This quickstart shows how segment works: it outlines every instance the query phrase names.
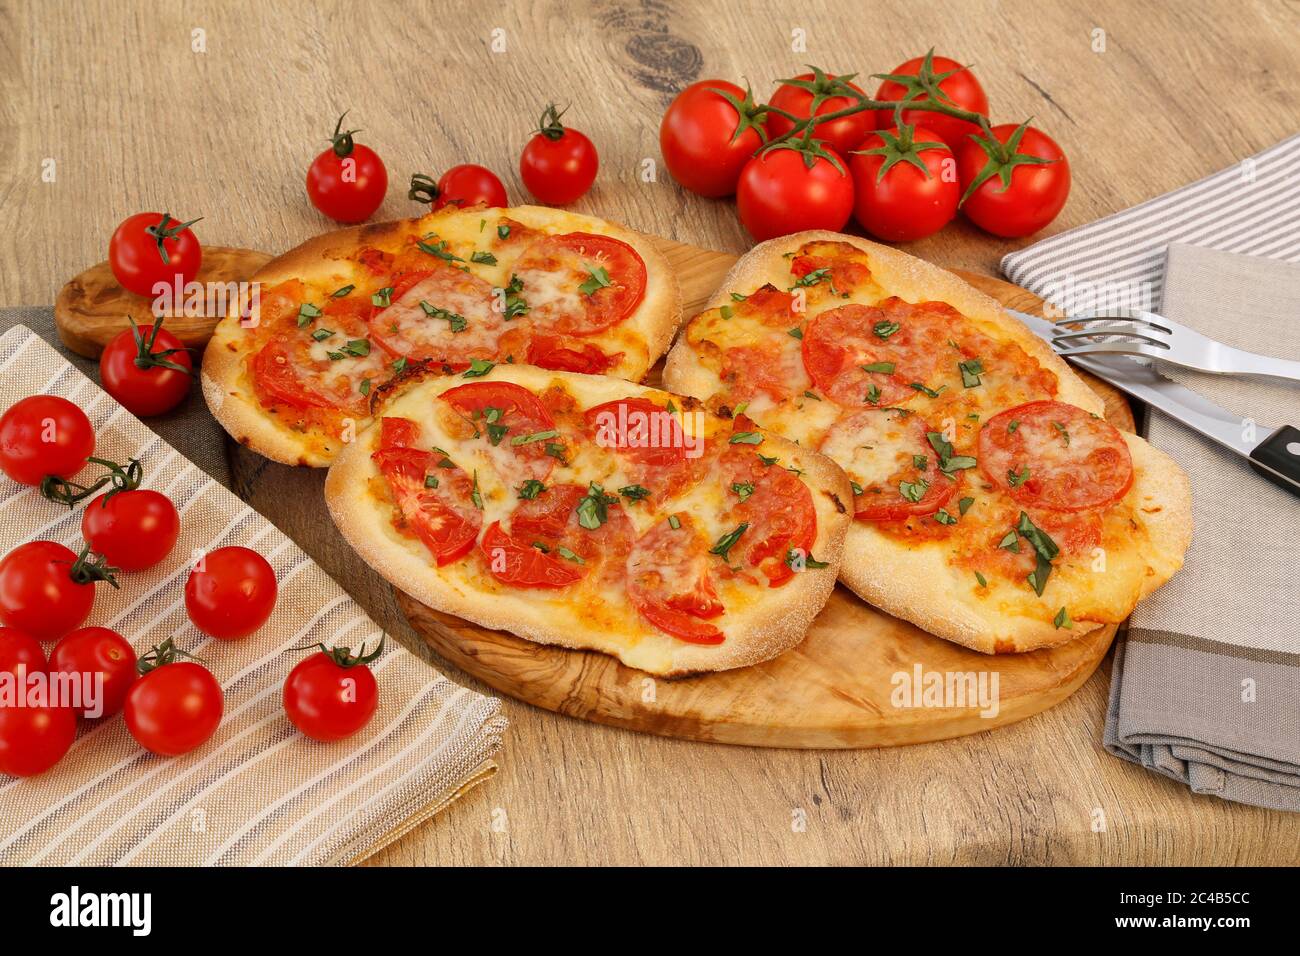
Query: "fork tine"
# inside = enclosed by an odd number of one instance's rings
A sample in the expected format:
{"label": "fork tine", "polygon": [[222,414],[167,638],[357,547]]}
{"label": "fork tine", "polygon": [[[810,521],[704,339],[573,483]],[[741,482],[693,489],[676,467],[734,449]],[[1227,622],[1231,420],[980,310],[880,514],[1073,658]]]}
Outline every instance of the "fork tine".
{"label": "fork tine", "polygon": [[1167,358],[1167,347],[1155,347],[1142,343],[1094,343],[1071,346],[1060,346],[1054,339],[1053,348],[1060,357],[1084,356],[1094,354],[1139,354],[1155,358]]}
{"label": "fork tine", "polygon": [[1172,334],[1176,331],[1184,328],[1160,315],[1148,311],[1133,309],[1116,309],[1101,313],[1082,313],[1066,316],[1053,320],[1055,324],[1061,325],[1082,324],[1093,322],[1115,321],[1117,320],[1138,323]]}
{"label": "fork tine", "polygon": [[1127,339],[1134,339],[1152,344],[1167,349],[1171,347],[1169,343],[1160,337],[1147,334],[1143,331],[1132,330],[1120,327],[1103,327],[1076,332],[1062,333],[1053,336],[1053,343],[1069,343],[1078,340],[1099,340],[1105,336],[1120,336]]}
{"label": "fork tine", "polygon": [[1054,324],[1063,328],[1069,328],[1076,325],[1091,327],[1096,323],[1109,322],[1124,324],[1128,327],[1140,327],[1144,329],[1151,329],[1173,335],[1173,330],[1159,324],[1142,319],[1119,316],[1109,316],[1081,317],[1071,316],[1053,321]]}

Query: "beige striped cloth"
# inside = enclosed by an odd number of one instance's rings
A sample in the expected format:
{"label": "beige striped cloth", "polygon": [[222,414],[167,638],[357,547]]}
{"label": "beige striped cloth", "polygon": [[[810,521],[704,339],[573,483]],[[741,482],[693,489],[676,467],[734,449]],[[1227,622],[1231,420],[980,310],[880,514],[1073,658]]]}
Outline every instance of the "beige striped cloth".
{"label": "beige striped cloth", "polygon": [[[225,690],[225,716],[212,740],[181,758],[160,758],[140,749],[119,716],[85,723],[68,756],[44,775],[23,780],[0,777],[0,863],[11,865],[325,865],[357,862],[427,818],[496,770],[492,760],[506,723],[497,701],[456,685],[392,641],[372,667],[381,688],[381,707],[367,728],[351,740],[325,745],[300,736],[284,715],[281,698],[284,677],[303,655],[286,649],[312,643],[374,646],[381,634],[362,609],[286,536],[163,441],[25,326],[0,334],[0,409],[38,391],[64,396],[85,409],[99,436],[95,455],[123,462],[135,456],[144,464],[143,485],[166,493],[181,511],[182,535],[172,555],[157,568],[120,576],[120,591],[101,582],[89,623],[121,631],[140,651],[169,637],[207,663]],[[187,619],[182,592],[194,556],[227,544],[251,547],[266,557],[278,573],[279,599],[269,624],[245,640],[229,642],[204,638]],[[71,511],[0,475],[0,552],[32,539],[51,539],[79,549],[81,505]]]}

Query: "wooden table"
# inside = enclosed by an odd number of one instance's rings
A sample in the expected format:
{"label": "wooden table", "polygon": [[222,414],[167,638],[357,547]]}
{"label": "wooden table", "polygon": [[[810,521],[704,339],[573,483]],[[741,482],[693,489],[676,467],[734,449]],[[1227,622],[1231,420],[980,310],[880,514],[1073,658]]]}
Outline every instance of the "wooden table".
{"label": "wooden table", "polygon": [[[283,250],[329,226],[305,201],[304,171],[343,108],[388,164],[392,183],[380,218],[413,214],[403,186],[408,174],[476,160],[499,171],[513,199],[526,200],[514,162],[546,99],[572,104],[568,118],[597,142],[603,163],[597,185],[575,208],[685,241],[740,253],[748,246],[731,204],[685,194],[661,171],[655,183],[640,178],[644,158],[658,162],[657,123],[674,91],[695,78],[748,76],[760,96],[809,61],[837,71],[881,72],[929,47],[976,64],[998,120],[1035,116],[1071,156],[1075,189],[1053,231],[1087,222],[1206,175],[1276,142],[1300,127],[1293,77],[1300,11],[1280,2],[1200,3],[1138,5],[1126,2],[786,3],[614,3],[439,4],[199,2],[0,2],[0,305],[50,303],[65,279],[103,257],[114,224],[141,208],[205,217],[196,230],[206,243]],[[1107,755],[1099,744],[1108,682],[1107,666],[1067,703],[1009,729],[939,744],[866,752],[767,751],[677,742],[583,723],[506,701],[511,722],[498,777],[375,858],[386,864],[547,863],[1295,863],[1300,842],[1300,818],[1218,801]],[[321,476],[238,455],[236,489],[293,535],[385,625],[410,640],[386,586],[362,567],[332,531],[319,504]],[[992,239],[959,222],[908,250],[947,266],[994,273],[1000,256],[1017,244]],[[796,29],[808,52],[791,52]]]}

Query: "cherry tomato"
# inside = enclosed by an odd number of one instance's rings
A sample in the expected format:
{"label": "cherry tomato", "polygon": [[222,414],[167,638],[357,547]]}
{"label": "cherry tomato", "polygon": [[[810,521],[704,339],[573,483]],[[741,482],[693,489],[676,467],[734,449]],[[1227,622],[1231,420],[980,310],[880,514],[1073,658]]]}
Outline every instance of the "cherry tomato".
{"label": "cherry tomato", "polygon": [[150,663],[147,656],[141,667],[146,671],[127,693],[124,712],[127,728],[140,745],[153,753],[164,756],[177,756],[190,752],[207,741],[219,726],[224,710],[223,689],[209,670],[197,663],[175,659],[173,651],[156,649],[157,658]]}
{"label": "cherry tomato", "polygon": [[749,91],[725,80],[704,80],[688,86],[674,99],[663,116],[660,128],[660,144],[664,162],[673,178],[686,189],[707,197],[720,197],[734,194],[743,167],[764,142],[760,133],[767,121]]}
{"label": "cherry tomato", "polygon": [[331,137],[332,146],[318,154],[308,169],[306,183],[308,195],[313,205],[326,216],[345,224],[358,223],[368,219],[382,204],[387,190],[388,180],[386,168],[378,154],[368,147],[355,142],[353,136],[358,130],[341,130],[346,111],[340,118]]}
{"label": "cherry tomato", "polygon": [[305,736],[324,742],[342,740],[355,734],[368,724],[378,707],[378,690],[376,681],[367,664],[382,652],[383,640],[371,655],[352,656],[346,650],[336,648],[312,654],[293,668],[284,684],[283,705],[290,720]]}
{"label": "cherry tomato", "polygon": [[0,418],[0,467],[13,480],[25,485],[39,485],[47,475],[70,479],[82,469],[95,448],[95,435],[89,419],[79,407],[66,399],[51,395],[35,395],[21,400],[9,408]]}
{"label": "cherry tomato", "polygon": [[146,212],[130,216],[119,225],[111,237],[109,247],[109,263],[115,277],[122,287],[139,295],[151,297],[157,294],[155,287],[160,283],[170,286],[186,284],[194,280],[202,264],[202,246],[189,227],[199,219],[182,222],[165,213]]}
{"label": "cherry tomato", "polygon": [[[840,231],[846,223],[853,209],[854,196],[853,183],[841,159],[830,150],[822,150],[819,155],[795,149],[773,148],[750,160],[742,172],[737,193],[738,210],[742,223],[754,238],[760,241],[790,233],[813,229]],[[811,167],[805,162],[805,157],[811,157]]]}
{"label": "cherry tomato", "polygon": [[35,638],[23,631],[8,627],[0,627],[0,672],[17,673],[19,665],[23,665],[28,673],[47,671],[47,662],[45,654],[40,644]]}
{"label": "cherry tomato", "polygon": [[526,144],[520,159],[520,173],[525,186],[541,202],[553,205],[565,205],[575,201],[588,191],[595,179],[598,168],[598,156],[595,147],[583,133],[560,124],[561,112],[550,104],[542,116],[538,130]]}
{"label": "cherry tomato", "polygon": [[[940,90],[951,100],[951,104],[970,112],[987,115],[989,106],[987,97],[981,85],[972,72],[957,61],[941,56],[934,56],[932,51],[926,55],[911,59],[895,68],[890,75],[900,77],[904,81],[886,80],[878,88],[875,99],[893,101],[902,100],[919,85],[921,76],[927,82],[937,82]],[[972,123],[932,111],[908,110],[903,112],[903,123],[910,125],[920,125],[932,131],[955,152],[967,142],[968,134],[979,132],[979,127]],[[886,129],[896,126],[895,111],[876,111],[875,128]],[[918,99],[929,99],[928,93]]]}
{"label": "cherry tomato", "polygon": [[430,203],[435,211],[448,205],[463,207],[481,204],[490,207],[505,207],[509,205],[506,191],[499,178],[490,170],[480,165],[462,164],[450,168],[434,183],[431,177],[421,174],[412,175],[408,197],[417,201]]}
{"label": "cherry tomato", "polygon": [[139,417],[158,415],[175,407],[188,395],[193,378],[193,363],[188,351],[177,337],[163,327],[161,318],[153,325],[138,326],[132,321],[131,328],[122,331],[109,342],[100,356],[100,378],[105,390],[129,411]]}
{"label": "cherry tomato", "polygon": [[918,127],[904,135],[895,129],[871,134],[848,160],[855,187],[855,217],[867,232],[880,239],[891,242],[911,241],[933,234],[953,219],[956,213],[961,190],[952,153],[936,134],[924,127]]}
{"label": "cherry tomato", "polygon": [[[995,159],[975,140],[968,140],[957,152],[958,174],[966,193],[961,208],[968,218],[981,228],[995,235],[1011,238],[1027,236],[1045,227],[1058,215],[1067,200],[1071,183],[1070,165],[1060,146],[1043,132],[1025,125],[1006,124],[993,127],[992,132],[1003,148]],[[1049,160],[1043,164],[1033,159]]]}
{"label": "cherry tomato", "polygon": [[0,705],[0,773],[18,777],[34,776],[51,768],[64,756],[74,741],[76,733],[76,716],[73,710],[65,707]]}
{"label": "cherry tomato", "polygon": [[137,678],[136,657],[133,647],[118,633],[105,627],[87,627],[70,632],[61,639],[50,654],[49,673],[81,674],[90,675],[91,681],[97,673],[102,675],[102,695],[96,703],[98,713],[88,707],[81,712],[83,717],[92,718],[115,715],[123,708],[127,695]]}
{"label": "cherry tomato", "polygon": [[[800,119],[808,119],[815,98],[818,102],[815,112],[818,116],[840,111],[853,105],[857,100],[842,92],[846,87],[860,94],[864,91],[849,81],[850,77],[839,78],[814,67],[814,72],[803,74],[783,82],[770,101],[771,106],[792,114]],[[846,152],[860,143],[873,126],[874,118],[870,109],[843,117],[815,124],[813,137],[820,140],[840,154]],[[793,128],[794,122],[779,113],[770,113],[767,120],[767,128],[773,137],[779,137]]]}
{"label": "cherry tomato", "polygon": [[101,559],[91,563],[85,553],[79,556],[61,544],[42,540],[21,545],[0,559],[0,623],[24,631],[41,640],[54,640],[82,624],[93,606],[95,580],[107,580],[115,585],[113,573],[116,569],[105,566]]}
{"label": "cherry tomato", "polygon": [[185,599],[188,616],[199,630],[213,637],[230,640],[246,637],[264,624],[274,610],[278,589],[275,571],[262,556],[248,548],[233,546],[220,548],[208,553],[202,560],[201,566],[191,572],[185,588]]}
{"label": "cherry tomato", "polygon": [[145,489],[131,489],[107,493],[92,500],[84,510],[81,525],[83,536],[94,552],[103,556],[109,564],[125,571],[141,570],[159,563],[170,553],[179,536],[180,522],[177,510],[169,498],[156,491]]}

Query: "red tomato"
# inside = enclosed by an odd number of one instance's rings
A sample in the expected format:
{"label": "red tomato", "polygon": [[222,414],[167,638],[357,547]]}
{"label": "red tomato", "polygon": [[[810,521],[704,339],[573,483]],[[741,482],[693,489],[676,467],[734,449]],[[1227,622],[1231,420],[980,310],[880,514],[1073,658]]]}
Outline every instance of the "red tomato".
{"label": "red tomato", "polygon": [[645,262],[633,247],[616,238],[591,233],[575,232],[548,236],[529,245],[510,269],[524,283],[524,288],[545,287],[548,281],[553,283],[555,274],[567,272],[574,284],[595,282],[597,287],[574,297],[563,296],[531,305],[528,315],[532,328],[560,334],[584,336],[602,331],[624,320],[636,310],[644,298],[647,282]]}
{"label": "red tomato", "polygon": [[1044,133],[1026,125],[1005,124],[993,127],[992,132],[1003,148],[992,157],[979,142],[968,140],[957,152],[958,173],[966,191],[961,208],[968,218],[985,231],[1008,239],[1027,236],[1045,227],[1058,215],[1067,200],[1071,183],[1070,163],[1059,145]]}
{"label": "red tomato", "polygon": [[849,164],[855,187],[855,217],[867,232],[880,239],[891,242],[913,241],[935,233],[955,217],[961,190],[952,153],[931,130],[918,126],[909,136],[902,137],[897,129],[871,134],[850,157]]}
{"label": "red tomato", "polygon": [[584,575],[584,568],[575,561],[564,558],[558,554],[536,548],[528,539],[516,539],[502,529],[499,520],[488,527],[480,543],[480,550],[493,576],[504,583],[517,587],[538,588],[563,588],[581,579]]}
{"label": "red tomato", "polygon": [[450,461],[442,454],[406,446],[405,441],[390,437],[395,431],[389,424],[408,420],[384,418],[381,447],[372,457],[386,482],[404,522],[433,555],[439,567],[458,560],[472,549],[482,524],[481,511],[472,503],[473,484],[469,475],[459,467],[446,467],[441,463]]}
{"label": "red tomato", "polygon": [[104,566],[102,561],[87,562],[85,552],[79,556],[63,545],[50,541],[34,541],[15,548],[0,560],[0,623],[22,630],[41,640],[54,640],[80,625],[87,617],[94,603],[94,580],[107,580],[116,586],[112,574],[116,569]]}
{"label": "red tomato", "polygon": [[129,691],[137,679],[135,652],[129,643],[117,632],[103,627],[87,627],[70,632],[61,639],[50,654],[49,673],[82,674],[102,674],[102,696],[98,701],[98,714],[88,708],[81,713],[83,717],[92,718],[116,714],[122,709]]}
{"label": "red tomato", "polygon": [[0,773],[18,777],[27,777],[39,774],[54,766],[66,753],[75,739],[76,731],[76,715],[71,709],[62,707],[34,706],[0,706]]}
{"label": "red tomato", "polygon": [[942,473],[937,453],[929,440],[930,428],[918,415],[907,414],[905,410],[885,408],[865,410],[842,418],[829,430],[820,447],[824,454],[836,456],[855,483],[855,517],[860,520],[873,521],[900,520],[934,514],[953,497],[958,483]]}
{"label": "red tomato", "polygon": [[40,644],[35,638],[23,631],[14,628],[0,627],[0,672],[17,673],[18,665],[23,665],[28,673],[47,670],[47,662],[45,654]]}
{"label": "red tomato", "polygon": [[[902,80],[884,80],[878,89],[875,100],[902,101],[911,91],[924,89],[920,82],[936,83],[953,105],[970,112],[987,115],[989,107],[987,96],[973,73],[955,60],[933,55],[932,51],[925,56],[913,58],[895,68],[890,75]],[[903,112],[903,122],[910,125],[920,125],[934,132],[955,152],[968,141],[967,136],[980,130],[976,124],[932,111],[908,110]],[[880,130],[897,126],[894,111],[877,111],[874,126]],[[930,96],[924,92],[918,99],[927,100]]]}
{"label": "red tomato", "polygon": [[173,409],[188,395],[193,378],[193,364],[188,351],[177,337],[162,328],[162,319],[158,319],[155,325],[136,326],[133,320],[130,328],[121,332],[108,343],[100,357],[101,381],[106,391],[129,411],[141,418],[156,415]]}
{"label": "red tomato", "polygon": [[36,395],[17,401],[0,418],[0,467],[12,479],[22,484],[39,485],[46,476],[52,475],[61,478],[71,478],[84,467],[95,446],[95,435],[89,419],[81,409],[66,399],[51,395]]}
{"label": "red tomato", "polygon": [[124,571],[133,571],[151,567],[166,558],[176,543],[180,530],[179,514],[171,500],[159,492],[146,489],[132,489],[107,493],[92,500],[83,513],[81,525],[83,536],[94,552],[104,556],[108,563]]}
{"label": "red tomato", "polygon": [[[754,238],[760,241],[800,231],[813,229],[840,231],[847,222],[852,211],[854,199],[853,183],[839,157],[829,150],[817,156],[797,149],[775,148],[750,160],[742,172],[737,193],[738,210],[742,223]],[[805,162],[805,156],[812,156],[811,169]]]}
{"label": "red tomato", "polygon": [[[848,81],[852,75],[840,78],[814,68],[814,72],[803,74],[783,82],[771,99],[770,105],[802,119],[809,118],[814,99],[818,100],[815,114],[819,116],[840,111],[854,105],[857,101],[854,97],[840,93],[846,86],[859,94],[863,92],[858,86]],[[813,137],[820,140],[840,154],[859,144],[873,126],[873,114],[870,109],[843,117],[815,124]],[[775,112],[767,116],[767,127],[772,137],[779,137],[793,128],[795,122]]]}
{"label": "red tomato", "polygon": [[353,136],[358,130],[341,130],[346,111],[341,117],[331,138],[332,146],[319,154],[309,166],[306,181],[307,191],[312,204],[325,215],[341,223],[359,223],[369,218],[384,201],[388,182],[386,167],[378,155],[369,147],[355,143]]}
{"label": "red tomato", "polygon": [[709,546],[686,513],[678,513],[669,520],[659,520],[637,540],[627,561],[627,588],[630,601],[643,618],[657,628],[689,643],[721,644],[725,634],[706,621],[724,614],[725,609],[717,597],[710,570],[711,562],[717,560],[708,553]]}
{"label": "red tomato", "polygon": [[560,124],[561,111],[550,105],[543,114],[537,131],[526,144],[520,159],[520,174],[525,186],[541,202],[552,205],[565,205],[575,201],[588,191],[594,181],[598,168],[598,156],[595,147],[583,133]]}
{"label": "red tomato", "polygon": [[164,655],[164,663],[152,666],[131,688],[127,695],[124,712],[127,729],[142,747],[160,756],[177,756],[190,752],[207,741],[219,726],[224,710],[223,692],[215,677],[205,667],[190,661],[178,661]]}
{"label": "red tomato", "polygon": [[742,167],[765,142],[761,134],[767,121],[749,91],[725,80],[704,80],[686,87],[672,102],[663,117],[660,128],[660,145],[664,161],[671,175],[686,189],[707,197],[720,197],[734,194]]}
{"label": "red tomato", "polygon": [[202,245],[189,228],[197,219],[181,222],[165,214],[149,212],[130,216],[119,225],[111,237],[109,247],[109,263],[116,279],[128,291],[144,296],[156,296],[155,287],[159,282],[169,286],[186,284],[194,280],[202,263]]}
{"label": "red tomato", "polygon": [[288,718],[306,737],[323,742],[332,742],[352,736],[367,725],[377,709],[379,701],[377,683],[367,664],[382,651],[382,642],[373,654],[354,657],[342,649],[323,650],[308,657],[295,666],[286,680],[283,691],[283,704]]}
{"label": "red tomato", "polygon": [[421,174],[412,175],[408,197],[414,200],[430,203],[433,209],[437,210],[449,205],[464,207],[482,204],[491,207],[505,207],[509,205],[506,191],[499,178],[490,170],[480,165],[462,164],[450,168],[434,183],[431,177]]}
{"label": "red tomato", "polygon": [[213,637],[230,640],[246,637],[262,626],[272,613],[277,599],[278,587],[274,570],[260,554],[246,547],[230,546],[217,549],[206,554],[187,580],[185,591],[186,608],[190,619],[200,631]]}
{"label": "red tomato", "polygon": [[781,586],[794,575],[791,552],[798,552],[807,561],[816,536],[816,509],[808,486],[785,468],[764,464],[752,446],[731,445],[720,460],[725,486],[734,491],[739,486],[747,490],[746,496],[727,509],[728,523],[745,524],[745,530],[730,553],[732,562],[761,570],[771,587]]}

